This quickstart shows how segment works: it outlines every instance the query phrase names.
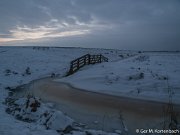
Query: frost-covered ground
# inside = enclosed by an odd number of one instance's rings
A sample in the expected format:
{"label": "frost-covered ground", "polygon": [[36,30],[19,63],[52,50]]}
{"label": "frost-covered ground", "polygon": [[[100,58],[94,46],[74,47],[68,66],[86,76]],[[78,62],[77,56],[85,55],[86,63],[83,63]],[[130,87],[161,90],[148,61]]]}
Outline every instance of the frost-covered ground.
{"label": "frost-covered ground", "polygon": [[[119,96],[125,96],[148,100],[168,102],[168,89],[171,89],[173,96],[173,102],[179,104],[180,104],[180,53],[176,52],[151,52],[140,53],[129,51],[108,50],[98,49],[67,48],[18,47],[0,47],[0,103],[0,135],[26,135],[53,134],[51,135],[61,134],[60,128],[62,130],[73,123],[73,120],[61,112],[53,109],[51,105],[42,103],[39,99],[33,97],[29,98],[25,97],[14,101],[10,110],[6,110],[7,106],[5,100],[9,92],[8,88],[14,88],[20,85],[28,83],[33,80],[49,76],[53,73],[62,79],[55,80],[57,81],[69,83],[74,86],[83,89],[103,93]],[[70,61],[87,53],[94,54],[98,54],[100,53],[109,58],[110,62],[86,66],[76,73],[67,77],[61,78],[68,70]],[[104,135],[108,134],[102,131],[86,130],[81,129],[77,131],[72,131],[71,134],[76,135],[85,135],[90,134],[95,135],[97,134]],[[30,122],[27,120],[34,120],[35,122],[28,123]],[[111,135],[119,133],[108,133]],[[12,114],[12,115],[6,113],[6,111]],[[27,121],[29,122],[24,122],[21,120]]]}
{"label": "frost-covered ground", "polygon": [[69,83],[73,86],[77,88],[103,93],[109,94],[117,96],[124,96],[141,99],[150,100],[156,101],[169,102],[168,88],[172,91],[173,95],[173,103],[180,104],[180,53],[176,52],[146,52],[130,58],[118,61],[114,61],[97,65],[94,65],[90,67],[86,67],[82,69],[78,72],[68,77],[56,80],[57,81]]}
{"label": "frost-covered ground", "polygon": [[[58,111],[49,109],[47,104],[40,103],[42,107],[36,107],[39,109],[36,113],[32,113],[34,109],[32,104],[37,102],[39,99],[30,98],[26,98],[18,99],[14,102],[16,106],[15,110],[11,110],[14,115],[19,116],[24,115],[20,119],[26,118],[24,119],[31,117],[35,119],[42,115],[43,111],[53,112],[52,115],[50,123],[47,122],[49,130],[46,130],[46,127],[40,122],[33,123],[23,122],[16,119],[11,115],[7,114],[5,110],[8,107],[4,104],[5,100],[9,93],[8,88],[14,88],[20,85],[29,83],[30,81],[44,77],[49,76],[53,73],[60,77],[64,75],[68,70],[69,66],[69,62],[75,58],[76,58],[87,53],[93,54],[97,54],[101,53],[110,59],[110,61],[116,63],[117,61],[135,54],[134,52],[126,51],[111,50],[95,49],[69,48],[56,48],[24,47],[0,47],[0,103],[0,135],[27,135],[25,134],[32,135],[37,135],[41,134],[46,135],[46,134],[50,135],[59,134],[61,133],[56,132],[58,123],[62,128],[64,124],[68,124],[65,122],[72,122],[67,120],[65,115]],[[100,131],[88,130],[90,131],[73,131],[72,134],[77,135],[85,135],[89,133],[96,134],[101,134],[105,135],[107,133]],[[57,120],[58,120],[62,123],[60,125]],[[86,67],[81,70],[86,70]],[[88,67],[87,70],[91,70]],[[79,75],[77,73],[75,76]],[[63,124],[63,119],[65,121]]]}

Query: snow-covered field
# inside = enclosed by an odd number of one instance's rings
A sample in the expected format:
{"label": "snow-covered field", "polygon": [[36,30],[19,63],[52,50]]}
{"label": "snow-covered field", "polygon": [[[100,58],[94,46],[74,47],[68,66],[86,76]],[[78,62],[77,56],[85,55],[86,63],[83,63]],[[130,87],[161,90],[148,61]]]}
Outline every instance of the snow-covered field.
{"label": "snow-covered field", "polygon": [[77,88],[103,93],[109,94],[117,96],[125,96],[135,98],[148,100],[159,101],[169,103],[169,97],[168,90],[170,89],[173,94],[173,103],[180,104],[180,53],[164,52],[158,52],[150,53],[146,52],[130,58],[118,61],[114,61],[91,66],[92,67],[86,67],[74,74],[68,77],[55,80],[57,81],[64,82],[68,83]]}
{"label": "snow-covered field", "polygon": [[[37,98],[29,98],[25,97],[14,101],[15,109],[9,110],[13,116],[6,113],[7,104],[5,104],[5,100],[9,93],[9,89],[14,88],[20,85],[28,83],[33,80],[49,76],[53,73],[61,79],[55,79],[55,81],[65,82],[70,84],[75,87],[86,90],[118,96],[124,96],[141,99],[148,100],[167,102],[169,101],[168,89],[171,89],[173,96],[173,103],[180,104],[180,52],[147,52],[141,53],[130,51],[109,50],[101,49],[64,48],[34,47],[0,47],[0,103],[0,135],[28,135],[51,134],[53,135],[62,133],[59,129],[65,130],[65,126],[73,124],[73,120],[61,112],[53,109],[49,104],[47,105],[43,103]],[[69,65],[70,61],[87,53],[94,54],[98,54],[100,53],[109,58],[110,62],[86,66],[76,73],[67,77],[63,77],[69,69]],[[88,130],[81,130],[77,131],[72,131],[71,134],[76,135],[85,135],[90,134],[95,135],[97,134],[104,135],[108,134],[102,131]],[[28,118],[31,118],[37,122],[22,122]],[[42,104],[40,106],[33,108],[32,103]],[[18,117],[21,121],[14,118],[14,116]],[[111,135],[119,133],[108,133]],[[36,113],[33,113],[35,108]],[[70,133],[63,133],[67,135]]]}
{"label": "snow-covered field", "polygon": [[[45,47],[47,48],[37,47],[0,47],[0,92],[0,103],[1,101],[0,108],[0,135],[24,135],[29,134],[27,135],[52,134],[61,134],[57,132],[56,133],[57,123],[62,127],[62,124],[67,124],[67,122],[71,122],[71,120],[67,121],[64,117],[65,122],[63,123],[63,116],[66,117],[60,112],[53,110],[54,114],[51,118],[51,122],[48,131],[42,124],[34,123],[23,122],[16,119],[11,115],[7,114],[5,110],[8,107],[4,104],[9,92],[8,88],[14,88],[20,85],[29,83],[30,81],[44,77],[49,76],[53,73],[60,77],[66,74],[69,68],[69,62],[74,59],[78,57],[87,53],[94,54],[98,54],[100,53],[108,57],[110,61],[116,63],[117,61],[131,56],[138,53],[127,51],[110,50],[96,49],[69,48],[53,48]],[[27,99],[26,97],[23,99],[17,99],[15,102],[18,107],[22,107],[22,110],[17,112],[16,109],[13,113],[18,116],[23,113],[27,114],[23,116],[31,117],[29,116],[36,117],[29,113],[32,113],[32,106],[25,106],[25,103],[27,103]],[[77,135],[85,135],[89,133],[96,134],[101,134],[105,135],[106,133],[102,131],[96,131],[91,130],[87,131],[73,131],[72,134]],[[49,111],[48,105],[41,105],[42,110],[38,111],[38,117],[43,110]],[[29,98],[29,104],[38,101],[38,99]],[[86,68],[86,67],[81,70],[89,70],[92,68]],[[61,124],[58,123],[57,120],[61,120]]]}

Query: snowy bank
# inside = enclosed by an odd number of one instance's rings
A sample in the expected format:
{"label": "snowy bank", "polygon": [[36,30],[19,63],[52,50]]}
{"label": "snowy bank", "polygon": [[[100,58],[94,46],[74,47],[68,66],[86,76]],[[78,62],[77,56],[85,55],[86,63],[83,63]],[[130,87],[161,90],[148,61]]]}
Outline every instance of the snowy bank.
{"label": "snowy bank", "polygon": [[173,92],[173,102],[179,104],[180,104],[180,75],[179,77],[180,71],[180,53],[172,53],[168,52],[158,53],[150,53],[146,53],[140,54],[137,56],[126,59],[125,60],[113,61],[106,63],[97,64],[90,67],[85,67],[76,73],[70,76],[55,80],[56,81],[68,83],[74,87],[81,89],[118,96],[125,96],[140,99],[156,101],[165,102],[169,102],[168,89],[171,89]]}

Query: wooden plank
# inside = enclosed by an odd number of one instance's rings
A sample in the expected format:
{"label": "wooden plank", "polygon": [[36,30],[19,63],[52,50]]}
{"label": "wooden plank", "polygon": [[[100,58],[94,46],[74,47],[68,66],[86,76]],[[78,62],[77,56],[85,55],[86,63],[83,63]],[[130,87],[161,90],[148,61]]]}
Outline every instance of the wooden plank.
{"label": "wooden plank", "polygon": [[105,57],[101,54],[97,55],[93,55],[87,54],[85,55],[84,55],[72,61],[71,61],[70,65],[70,69],[68,73],[69,75],[72,74],[78,70],[86,65],[92,64],[99,63],[106,61],[107,63],[108,59],[108,58]]}

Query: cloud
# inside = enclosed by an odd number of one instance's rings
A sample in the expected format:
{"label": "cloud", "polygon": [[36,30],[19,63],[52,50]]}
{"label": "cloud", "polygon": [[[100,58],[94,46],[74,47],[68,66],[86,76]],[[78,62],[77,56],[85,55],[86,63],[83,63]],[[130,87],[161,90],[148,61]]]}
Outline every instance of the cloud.
{"label": "cloud", "polygon": [[[126,49],[152,49],[170,49],[174,50],[179,49],[180,39],[178,38],[180,34],[180,1],[178,0],[147,0],[149,1],[141,0],[91,0],[89,1],[79,0],[18,0],[14,1],[8,0],[0,0],[0,14],[1,18],[0,25],[0,44],[10,41],[23,40],[21,41],[43,39],[47,39],[57,43],[54,38],[59,38],[60,42],[64,42],[61,44],[71,44],[76,43],[80,46],[85,46],[90,47],[99,45],[99,47]],[[66,42],[65,39],[61,40],[62,37],[70,37]],[[45,43],[48,40],[44,40]],[[77,39],[77,35],[79,35]]]}
{"label": "cloud", "polygon": [[[40,26],[35,28],[31,28],[27,26],[22,26],[24,27],[17,26],[16,29],[14,29],[10,30],[10,34],[2,35],[4,36],[5,36],[4,38],[0,38],[0,42],[9,42],[18,41],[33,40],[45,38],[50,38],[65,37],[81,35],[87,34],[91,31],[87,29],[77,29],[75,28],[70,30],[66,30],[64,24],[55,24],[57,25],[49,26]],[[56,20],[51,20],[51,22],[56,22]],[[47,24],[49,24],[48,22]],[[2,34],[0,35],[1,36]]]}
{"label": "cloud", "polygon": [[1,34],[0,37],[0,43],[4,43],[8,42],[19,41],[34,40],[39,41],[36,39],[41,39],[45,38],[47,41],[47,39],[65,37],[82,35],[86,35],[90,33],[94,30],[103,29],[107,27],[110,27],[110,24],[102,24],[94,17],[91,18],[91,21],[87,22],[80,21],[79,18],[73,15],[68,15],[67,14],[66,19],[57,20],[59,19],[53,17],[51,14],[49,9],[43,6],[38,6],[38,8],[39,8],[45,12],[49,17],[50,15],[50,20],[46,22],[42,22],[42,25],[39,24],[39,23],[32,25],[33,24],[29,25],[21,24],[13,27],[13,28],[8,30],[8,34]]}

